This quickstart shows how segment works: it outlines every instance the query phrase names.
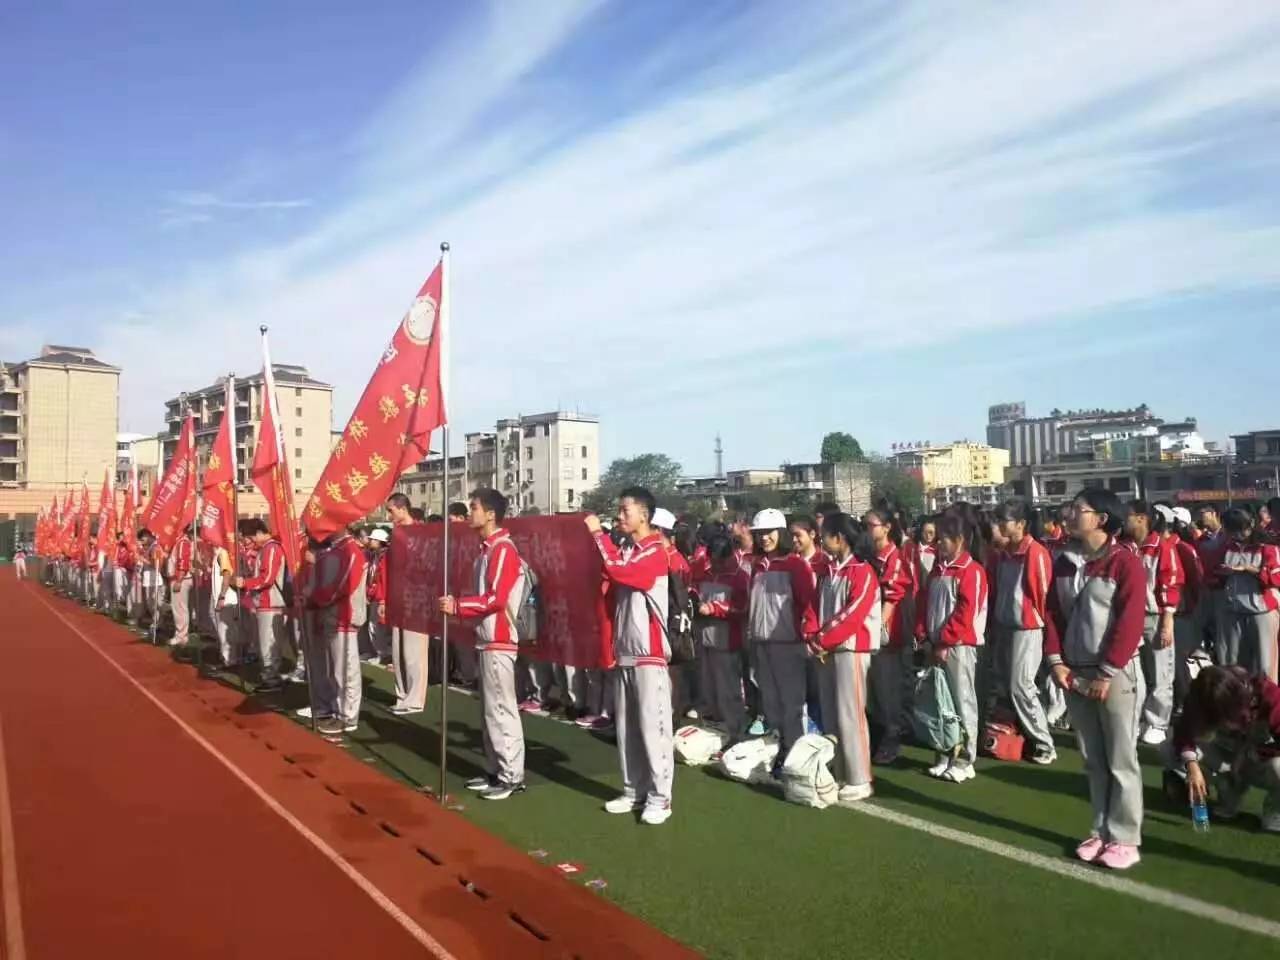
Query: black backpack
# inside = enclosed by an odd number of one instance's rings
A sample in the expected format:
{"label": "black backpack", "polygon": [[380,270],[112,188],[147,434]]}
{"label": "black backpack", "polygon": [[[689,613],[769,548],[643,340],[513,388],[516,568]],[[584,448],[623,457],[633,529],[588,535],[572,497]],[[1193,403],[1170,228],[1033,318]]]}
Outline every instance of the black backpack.
{"label": "black backpack", "polygon": [[672,653],[671,662],[676,664],[690,662],[696,659],[696,645],[694,640],[693,623],[695,609],[687,575],[671,570],[668,574],[668,639]]}

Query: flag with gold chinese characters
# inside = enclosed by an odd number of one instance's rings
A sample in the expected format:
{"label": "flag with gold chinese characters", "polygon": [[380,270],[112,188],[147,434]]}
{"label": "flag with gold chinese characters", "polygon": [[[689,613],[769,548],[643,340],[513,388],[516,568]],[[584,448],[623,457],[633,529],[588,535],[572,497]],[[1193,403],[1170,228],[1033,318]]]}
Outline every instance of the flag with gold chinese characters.
{"label": "flag with gold chinese characters", "polygon": [[292,477],[286,454],[274,383],[274,376],[264,331],[263,340],[264,368],[264,397],[251,474],[254,482],[267,501],[271,532],[279,541],[284,551],[289,572],[295,576],[300,566],[302,553],[299,542],[298,525],[294,506]]}
{"label": "flag with gold chinese characters", "polygon": [[132,557],[136,558],[138,554],[137,529],[137,521],[138,499],[136,465],[131,465],[129,481],[126,488],[124,501],[121,513],[120,524],[126,547]]}
{"label": "flag with gold chinese characters", "polygon": [[410,308],[397,327],[328,462],[307,505],[304,525],[313,538],[323,539],[371,513],[391,495],[400,474],[420,461],[429,450],[431,433],[447,422],[442,371],[447,305],[444,301],[445,265],[443,258],[422,286]]}
{"label": "flag with gold chinese characters", "polygon": [[87,564],[90,556],[91,546],[91,515],[89,491],[86,481],[82,481],[82,488],[80,506],[77,522],[78,526],[77,551],[79,558]]}
{"label": "flag with gold chinese characters", "polygon": [[232,549],[235,543],[236,523],[233,486],[236,474],[234,442],[235,427],[234,390],[229,377],[226,402],[220,426],[206,463],[201,485],[203,501],[198,528],[201,540],[214,546]]}
{"label": "flag with gold chinese characters", "polygon": [[73,491],[68,491],[65,495],[62,509],[60,515],[61,519],[58,532],[57,550],[61,553],[69,557],[74,549],[77,517],[75,510]]}
{"label": "flag with gold chinese characters", "polygon": [[100,500],[98,519],[97,550],[104,553],[109,557],[113,557],[114,545],[117,523],[114,489],[110,467],[105,474]]}
{"label": "flag with gold chinese characters", "polygon": [[184,530],[190,527],[195,518],[196,490],[194,424],[193,415],[189,411],[183,423],[174,455],[162,479],[155,489],[144,515],[142,526],[153,533],[159,546],[166,552],[170,550]]}

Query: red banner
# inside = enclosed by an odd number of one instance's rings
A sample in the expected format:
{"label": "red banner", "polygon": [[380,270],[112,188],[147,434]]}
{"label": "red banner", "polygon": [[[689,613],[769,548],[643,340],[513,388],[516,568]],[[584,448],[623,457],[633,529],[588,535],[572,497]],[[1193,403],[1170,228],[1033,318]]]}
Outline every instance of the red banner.
{"label": "red banner", "polygon": [[274,376],[265,339],[265,327],[263,341],[264,363],[262,419],[259,424],[254,459],[251,466],[251,478],[267,502],[271,530],[283,547],[289,572],[296,577],[301,561],[299,527],[294,510],[293,481],[285,449],[275,391]]}
{"label": "red banner", "polygon": [[229,379],[221,423],[208,458],[202,480],[203,503],[199,524],[199,536],[203,542],[230,549],[236,540],[233,485],[235,481],[234,418],[235,413],[233,387]]}
{"label": "red banner", "polygon": [[154,534],[159,545],[166,551],[171,549],[179,536],[191,526],[195,518],[196,490],[194,423],[192,413],[187,413],[183,424],[174,456],[161,482],[154,492],[144,516],[142,526]]}
{"label": "red banner", "polygon": [[97,540],[96,538],[97,549],[106,554],[108,558],[113,558],[114,554],[117,522],[116,516],[115,497],[111,471],[108,467],[100,497]]}
{"label": "red banner", "polygon": [[[521,638],[521,652],[535,659],[593,669],[603,665],[599,603],[603,571],[600,554],[580,515],[516,518],[505,523],[522,558],[539,578],[539,637],[531,645]],[[387,624],[439,636],[442,628],[437,601],[442,592],[442,523],[397,527],[392,534],[388,569]],[[457,596],[474,593],[473,563],[480,550],[480,538],[464,524],[455,522],[450,529],[450,592]],[[472,644],[473,634],[468,622],[454,618],[450,621],[450,641]]]}

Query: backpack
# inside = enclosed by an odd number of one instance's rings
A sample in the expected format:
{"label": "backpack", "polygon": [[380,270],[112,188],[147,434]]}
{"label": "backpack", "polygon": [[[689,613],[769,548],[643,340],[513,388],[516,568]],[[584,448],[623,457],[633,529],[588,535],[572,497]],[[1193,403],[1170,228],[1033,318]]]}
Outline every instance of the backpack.
{"label": "backpack", "polygon": [[538,640],[541,612],[540,584],[537,576],[531,567],[521,557],[522,590],[520,604],[516,618],[517,636],[519,640],[533,643]]}
{"label": "backpack", "polygon": [[291,610],[294,607],[295,599],[295,587],[293,577],[287,565],[284,566],[281,583],[281,591],[284,607]]}
{"label": "backpack", "polygon": [[941,754],[950,754],[962,743],[964,736],[944,670],[939,666],[933,666],[921,672],[916,682],[914,704],[912,711],[912,724],[917,740]]}
{"label": "backpack", "polygon": [[788,754],[781,770],[785,798],[790,802],[821,809],[836,803],[838,796],[838,787],[828,767],[834,758],[834,744],[831,738],[820,735],[804,735],[797,740]]}
{"label": "backpack", "polygon": [[723,750],[728,740],[727,734],[694,725],[686,725],[675,731],[674,740],[674,751],[677,761],[690,766],[701,766],[708,763]]}
{"label": "backpack", "polygon": [[672,651],[671,662],[675,664],[691,662],[696,659],[696,646],[693,629],[695,609],[687,578],[684,574],[673,571],[668,571],[668,640]]}
{"label": "backpack", "polygon": [[748,783],[772,783],[770,772],[779,749],[779,742],[775,736],[742,741],[723,751],[720,762],[720,768],[730,779]]}

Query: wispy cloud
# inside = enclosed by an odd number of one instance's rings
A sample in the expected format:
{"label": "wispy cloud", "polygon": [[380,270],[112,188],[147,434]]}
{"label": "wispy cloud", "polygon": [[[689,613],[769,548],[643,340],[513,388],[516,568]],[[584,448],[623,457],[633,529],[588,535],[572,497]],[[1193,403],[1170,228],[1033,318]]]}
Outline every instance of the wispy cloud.
{"label": "wispy cloud", "polygon": [[[836,354],[965,338],[970,332],[1051,323],[1195,294],[1249,291],[1280,283],[1280,215],[1239,196],[1206,201],[1186,184],[1188,155],[1209,166],[1234,149],[1220,117],[1262,132],[1258,163],[1276,174],[1280,140],[1268,118],[1280,91],[1280,12],[1268,4],[1240,5],[1226,18],[1217,3],[848,6],[813,2],[781,20],[769,5],[743,5],[712,26],[695,14],[605,51],[592,45],[628,7],[580,1],[533,14],[520,5],[495,4],[438,48],[354,141],[350,195],[288,242],[262,247],[250,237],[226,259],[193,261],[183,276],[156,278],[136,308],[209,333],[200,371],[156,329],[108,327],[101,339],[130,356],[175,352],[160,379],[126,385],[126,403],[158,412],[161,397],[233,364],[252,365],[253,327],[270,321],[277,352],[337,384],[337,417],[345,416],[391,326],[447,238],[455,248],[455,409],[471,411],[470,428],[510,411],[577,399],[606,411],[627,447],[687,417],[687,400],[667,401],[664,382],[698,383],[707,358],[785,357],[814,371]],[[229,201],[204,192],[170,197],[169,213],[197,217],[238,210],[293,209],[305,200]],[[748,421],[776,401],[758,367],[744,369],[734,415]],[[709,379],[707,402],[723,397],[724,385]]]}
{"label": "wispy cloud", "polygon": [[308,199],[259,199],[241,200],[225,198],[209,192],[185,191],[170,193],[166,199],[166,205],[160,210],[160,225],[162,229],[172,229],[210,223],[216,220],[219,213],[232,213],[293,210],[310,207],[312,202]]}

